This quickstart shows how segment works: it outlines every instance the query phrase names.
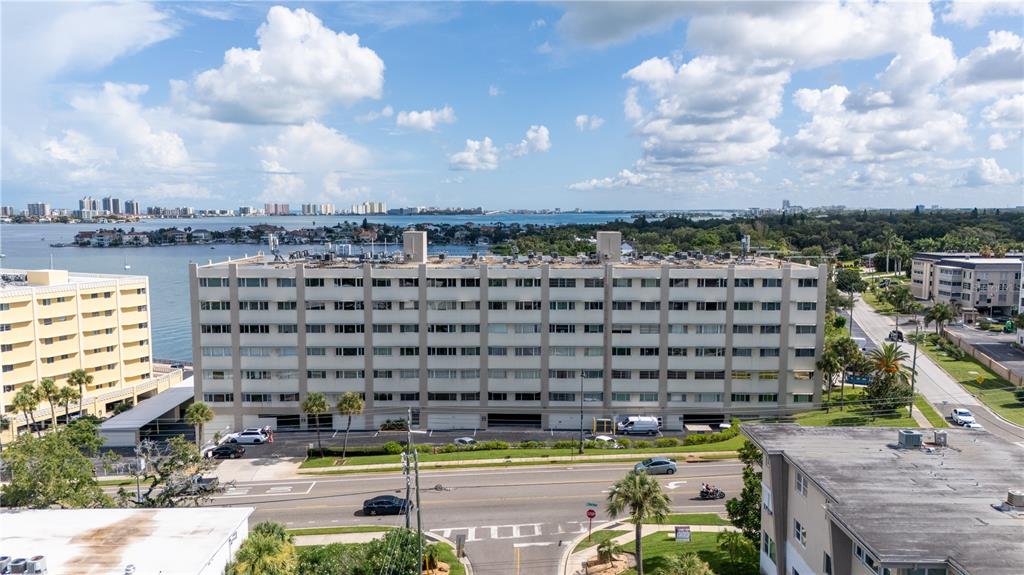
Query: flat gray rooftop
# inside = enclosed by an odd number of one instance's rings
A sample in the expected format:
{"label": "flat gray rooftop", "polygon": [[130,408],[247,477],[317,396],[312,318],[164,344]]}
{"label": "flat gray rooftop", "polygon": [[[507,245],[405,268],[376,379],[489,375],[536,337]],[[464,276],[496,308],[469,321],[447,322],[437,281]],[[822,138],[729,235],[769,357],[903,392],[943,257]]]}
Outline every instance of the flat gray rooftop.
{"label": "flat gray rooftop", "polygon": [[924,430],[925,449],[895,449],[899,433],[893,428],[802,427],[794,424],[778,425],[744,425],[741,430],[768,454],[782,454],[830,496],[828,511],[877,554],[883,563],[950,562],[975,575],[1019,575],[1024,572],[1024,513],[1004,512],[993,508],[1006,500],[1008,489],[1024,489],[1024,449],[983,431],[948,429],[948,448],[931,447],[932,431]]}

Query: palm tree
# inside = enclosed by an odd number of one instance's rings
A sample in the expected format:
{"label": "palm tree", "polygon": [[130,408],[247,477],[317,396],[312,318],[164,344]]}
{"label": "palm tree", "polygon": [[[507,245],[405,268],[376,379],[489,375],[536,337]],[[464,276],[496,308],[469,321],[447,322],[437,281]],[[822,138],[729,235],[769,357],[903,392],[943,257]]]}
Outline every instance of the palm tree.
{"label": "palm tree", "polygon": [[[89,374],[82,369],[73,370],[68,377],[68,385],[77,385],[79,394],[79,401],[82,402],[85,397],[85,387],[91,384],[93,380],[93,376]],[[80,413],[83,411],[81,403],[80,404]]]}
{"label": "palm tree", "polygon": [[341,397],[337,405],[337,411],[342,415],[347,417],[343,449],[342,459],[346,458],[347,446],[351,424],[352,416],[361,414],[364,408],[364,403],[362,397],[358,394],[354,392],[345,392]]}
{"label": "palm tree", "polygon": [[314,416],[315,426],[317,437],[318,450],[322,452],[322,448],[320,432],[320,415],[330,412],[330,406],[324,394],[319,392],[312,392],[301,402],[300,408],[303,413]]}
{"label": "palm tree", "polygon": [[826,386],[827,397],[830,398],[831,392],[834,382],[835,375],[842,372],[844,366],[837,348],[833,343],[833,341],[827,341],[821,356],[816,365],[823,375],[823,380]]}
{"label": "palm tree", "polygon": [[716,575],[710,565],[693,552],[685,552],[673,555],[669,555],[664,558],[664,566],[659,569],[656,573],[658,575]]}
{"label": "palm tree", "polygon": [[892,381],[898,381],[902,383],[909,381],[909,371],[904,364],[909,359],[909,355],[904,351],[895,343],[885,343],[880,348],[872,349],[869,357],[873,365],[873,369],[877,378]]}
{"label": "palm tree", "polygon": [[902,239],[892,231],[892,229],[887,228],[883,233],[881,243],[885,247],[886,259],[886,267],[885,271],[887,274],[890,270],[890,255],[894,247]]}
{"label": "palm tree", "polygon": [[0,413],[0,452],[2,452],[3,448],[2,438],[4,433],[10,429],[10,420],[4,415]]}
{"label": "palm tree", "polygon": [[941,330],[944,323],[954,320],[956,316],[952,306],[944,303],[937,303],[925,312],[924,318],[926,326],[933,322],[936,324],[936,334],[941,334]]}
{"label": "palm tree", "polygon": [[744,563],[755,563],[757,560],[758,549],[753,542],[738,531],[720,531],[717,537],[717,541],[719,548],[723,550],[729,558],[729,562],[737,566]]}
{"label": "palm tree", "polygon": [[297,568],[297,558],[294,546],[290,543],[281,539],[275,535],[263,533],[252,533],[239,548],[235,556],[234,563],[229,566],[228,571],[229,575],[293,575]]}
{"label": "palm tree", "polygon": [[202,449],[203,431],[203,426],[213,420],[215,413],[209,405],[203,402],[194,402],[186,410],[184,421],[195,428],[195,439],[197,448]]}
{"label": "palm tree", "polygon": [[69,417],[70,403],[79,401],[82,398],[77,390],[69,385],[66,385],[60,388],[58,396],[58,401],[64,406],[65,414],[65,420],[67,421]]}
{"label": "palm tree", "polygon": [[45,378],[40,381],[38,391],[40,397],[49,403],[51,415],[51,428],[55,429],[57,424],[55,402],[59,402],[59,397],[60,391],[52,378]]}
{"label": "palm tree", "polygon": [[286,531],[288,530],[283,524],[270,521],[264,521],[255,525],[250,531],[250,535],[255,534],[260,534],[275,537],[288,543],[293,543],[294,539],[292,535]]}
{"label": "palm tree", "polygon": [[[15,395],[12,402],[12,406],[15,411],[21,411],[24,416],[26,425],[30,431],[35,423],[34,417],[33,413],[38,406],[40,400],[38,392],[32,384],[29,383],[22,386]],[[41,435],[37,429],[37,435]]]}
{"label": "palm tree", "polygon": [[642,525],[647,521],[662,523],[670,512],[670,498],[664,494],[658,481],[643,471],[633,470],[613,485],[607,497],[606,509],[609,515],[614,518],[624,513],[629,513],[629,522],[635,525],[635,552],[638,575],[643,575],[642,544]]}
{"label": "palm tree", "polygon": [[907,286],[900,285],[889,288],[881,294],[881,299],[886,303],[893,307],[895,314],[896,328],[899,328],[899,314],[910,309],[915,302],[914,298]]}

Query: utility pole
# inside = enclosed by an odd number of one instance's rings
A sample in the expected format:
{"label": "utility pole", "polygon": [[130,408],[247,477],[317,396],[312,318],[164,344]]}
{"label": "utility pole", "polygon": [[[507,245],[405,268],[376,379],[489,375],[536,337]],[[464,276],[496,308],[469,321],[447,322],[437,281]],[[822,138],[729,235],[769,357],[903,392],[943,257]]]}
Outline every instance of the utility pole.
{"label": "utility pole", "polygon": [[[407,413],[407,441],[406,452],[403,457],[403,470],[406,480],[406,502],[409,503],[411,496],[411,485],[412,477],[410,471],[410,460],[412,449],[411,416],[411,406]],[[411,519],[407,508],[405,519],[405,527],[407,530],[411,528]]]}
{"label": "utility pole", "polygon": [[584,454],[584,390],[582,372],[581,370],[580,377],[580,427],[579,448],[578,452],[580,455]]}
{"label": "utility pole", "polygon": [[419,565],[418,569],[422,569],[424,555],[423,532],[421,518],[420,491],[418,465],[418,455],[414,450],[412,454],[414,465],[416,496],[417,534],[419,553]]}

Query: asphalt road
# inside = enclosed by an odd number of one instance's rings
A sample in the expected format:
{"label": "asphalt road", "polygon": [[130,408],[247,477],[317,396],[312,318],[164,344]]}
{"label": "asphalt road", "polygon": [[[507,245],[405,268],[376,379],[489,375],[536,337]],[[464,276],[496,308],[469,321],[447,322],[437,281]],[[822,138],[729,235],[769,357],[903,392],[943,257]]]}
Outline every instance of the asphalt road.
{"label": "asphalt road", "polygon": [[[1024,448],[1024,428],[1012,424],[993,414],[977,399],[954,380],[925,354],[921,351],[917,355],[917,373],[916,382],[917,390],[942,414],[948,418],[952,409],[962,407],[970,409],[980,424],[989,432]],[[884,343],[888,333],[893,329],[895,318],[878,314],[867,304],[858,298],[855,307],[855,316],[868,335],[878,345]],[[913,317],[901,316],[900,329],[906,333],[914,332]],[[912,358],[914,352],[912,343],[901,343],[901,348]]]}
{"label": "asphalt road", "polygon": [[[424,528],[454,541],[459,535],[466,536],[466,551],[477,575],[504,575],[514,573],[514,548],[520,547],[521,574],[557,574],[562,553],[573,538],[587,531],[586,503],[598,503],[594,526],[610,520],[603,507],[608,488],[632,467],[628,464],[595,464],[557,467],[425,471],[420,474],[421,514]],[[405,516],[363,517],[360,512],[362,500],[388,493],[404,497],[405,477],[395,472],[242,483],[212,501],[211,506],[256,506],[251,524],[265,520],[281,521],[291,528],[375,524],[404,526]],[[737,496],[742,486],[741,463],[725,461],[681,464],[676,475],[657,477],[671,499],[674,512],[723,512],[725,500],[701,501],[696,497],[701,482],[710,482],[725,490],[727,497]],[[411,519],[415,527],[415,510]]]}

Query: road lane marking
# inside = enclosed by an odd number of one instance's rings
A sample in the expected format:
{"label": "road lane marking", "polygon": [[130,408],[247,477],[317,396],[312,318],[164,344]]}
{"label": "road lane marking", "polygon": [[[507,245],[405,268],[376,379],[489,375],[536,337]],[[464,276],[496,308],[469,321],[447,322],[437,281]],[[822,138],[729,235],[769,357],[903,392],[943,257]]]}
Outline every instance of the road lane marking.
{"label": "road lane marking", "polygon": [[667,484],[667,488],[673,490],[687,483],[687,481],[672,481]]}
{"label": "road lane marking", "polygon": [[554,542],[536,542],[532,543],[518,543],[512,545],[516,548],[531,547],[537,547],[550,546],[554,544]]}

